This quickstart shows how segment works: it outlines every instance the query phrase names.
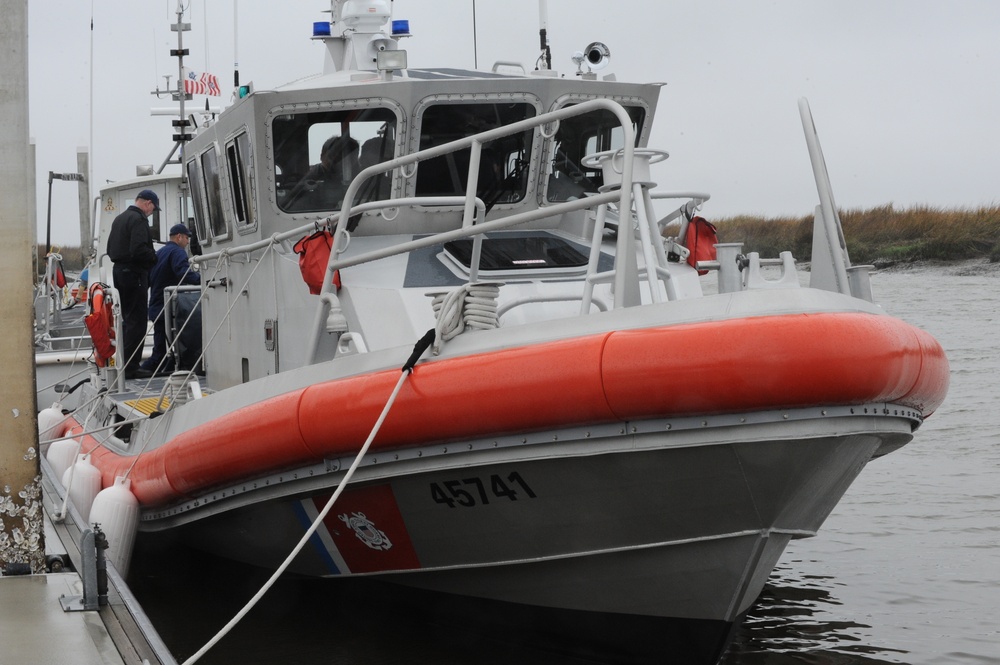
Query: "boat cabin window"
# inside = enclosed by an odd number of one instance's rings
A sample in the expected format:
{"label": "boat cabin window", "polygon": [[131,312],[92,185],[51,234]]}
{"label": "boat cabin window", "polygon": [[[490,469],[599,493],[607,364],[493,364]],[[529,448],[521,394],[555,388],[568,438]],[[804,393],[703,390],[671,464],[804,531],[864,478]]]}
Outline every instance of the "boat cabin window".
{"label": "boat cabin window", "polygon": [[[276,197],[279,208],[286,212],[314,212],[339,210],[351,181],[363,168],[392,159],[395,151],[396,119],[394,112],[386,108],[367,108],[280,115],[273,120],[274,158]],[[354,204],[389,198],[392,174],[386,173],[369,179],[363,183],[355,199]]]}
{"label": "boat cabin window", "polygon": [[191,192],[195,222],[195,232],[201,244],[208,244],[212,238],[220,238],[228,235],[228,226],[223,214],[218,157],[214,146],[186,164],[188,181]]}
{"label": "boat cabin window", "polygon": [[[558,202],[578,199],[588,193],[595,193],[604,184],[601,169],[590,169],[583,166],[581,162],[587,155],[624,147],[624,134],[617,116],[606,110],[600,109],[589,113],[561,120],[555,137],[552,168],[548,181],[547,201]],[[645,115],[644,109],[640,107],[625,107],[631,118],[637,144]]]}
{"label": "boat cabin window", "polygon": [[226,154],[229,177],[232,187],[233,208],[235,215],[236,226],[238,230],[253,228],[255,224],[252,193],[250,189],[252,182],[249,176],[251,160],[251,150],[249,137],[246,132],[242,132],[227,144]]}
{"label": "boat cabin window", "polygon": [[200,165],[198,159],[193,159],[187,163],[187,178],[191,196],[192,210],[194,217],[194,226],[192,230],[202,245],[211,242],[206,221],[208,217],[204,192],[204,187]]}
{"label": "boat cabin window", "polygon": [[198,256],[203,253],[199,237],[199,233],[194,214],[194,202],[190,188],[187,195],[179,193],[177,199],[177,208],[180,212],[179,218],[187,227],[192,233],[189,246],[189,250],[192,255]]}
{"label": "boat cabin window", "polygon": [[[485,131],[534,117],[537,110],[530,103],[442,104],[430,106],[422,114],[419,146],[421,150],[435,147]],[[485,202],[488,209],[499,203],[513,203],[523,199],[527,189],[529,161],[533,131],[528,131],[483,143],[478,170],[477,194]],[[416,196],[464,196],[468,180],[471,149],[464,149],[418,163],[416,179]]]}
{"label": "boat cabin window", "polygon": [[204,193],[207,201],[208,223],[211,229],[211,236],[216,238],[228,235],[228,229],[223,213],[221,197],[221,188],[218,158],[214,147],[202,153],[201,158],[202,173],[204,180]]}

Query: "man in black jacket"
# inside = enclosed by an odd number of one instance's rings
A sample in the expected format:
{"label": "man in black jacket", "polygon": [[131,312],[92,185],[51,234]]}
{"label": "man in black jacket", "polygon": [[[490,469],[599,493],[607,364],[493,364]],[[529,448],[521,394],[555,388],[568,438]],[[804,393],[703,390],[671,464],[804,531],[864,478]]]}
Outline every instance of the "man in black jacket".
{"label": "man in black jacket", "polygon": [[113,264],[114,284],[119,294],[122,315],[124,372],[126,378],[138,378],[151,376],[151,372],[138,368],[147,327],[148,285],[149,270],[157,263],[147,218],[154,212],[159,210],[157,193],[147,189],[142,191],[135,197],[135,203],[115,218],[108,238],[107,253]]}

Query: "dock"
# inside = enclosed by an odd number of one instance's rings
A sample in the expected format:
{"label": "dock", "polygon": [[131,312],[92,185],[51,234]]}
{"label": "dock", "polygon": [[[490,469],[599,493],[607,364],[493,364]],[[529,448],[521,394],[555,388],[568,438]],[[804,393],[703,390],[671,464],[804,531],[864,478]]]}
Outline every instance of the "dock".
{"label": "dock", "polygon": [[110,562],[106,562],[108,583],[106,604],[98,604],[96,609],[65,609],[65,606],[81,605],[91,590],[86,588],[86,578],[91,576],[84,568],[89,564],[81,549],[87,528],[70,502],[66,519],[59,523],[52,519],[61,506],[63,488],[52,480],[51,469],[44,457],[41,461],[43,472],[42,490],[45,515],[46,553],[55,570],[64,565],[64,571],[38,574],[0,576],[0,642],[3,646],[3,661],[26,665],[177,665],[175,661],[128,587]]}
{"label": "dock", "polygon": [[[175,665],[173,658],[111,562],[104,563],[94,544],[95,534],[73,509],[60,521],[52,519],[62,502],[63,490],[40,450],[38,437],[33,318],[34,267],[32,256],[37,252],[34,196],[35,166],[28,130],[28,97],[27,0],[0,0],[0,38],[6,50],[0,64],[0,117],[4,117],[5,129],[0,136],[0,224],[6,237],[0,247],[0,259],[5,267],[5,288],[0,291],[0,307],[9,329],[0,338],[0,500],[4,505],[0,520],[0,571],[0,662],[24,665],[141,665]],[[80,195],[82,207],[89,207],[89,196]]]}

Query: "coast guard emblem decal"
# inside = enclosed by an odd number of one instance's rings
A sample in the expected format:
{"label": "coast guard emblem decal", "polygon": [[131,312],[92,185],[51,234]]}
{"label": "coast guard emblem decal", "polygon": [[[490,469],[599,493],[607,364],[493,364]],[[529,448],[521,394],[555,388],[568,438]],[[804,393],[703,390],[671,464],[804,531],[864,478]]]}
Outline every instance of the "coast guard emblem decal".
{"label": "coast guard emblem decal", "polygon": [[367,547],[376,550],[389,550],[392,546],[391,542],[384,532],[375,528],[374,523],[367,518],[364,513],[359,512],[355,512],[351,515],[343,514],[337,515],[345,524],[353,530],[357,538],[364,542]]}

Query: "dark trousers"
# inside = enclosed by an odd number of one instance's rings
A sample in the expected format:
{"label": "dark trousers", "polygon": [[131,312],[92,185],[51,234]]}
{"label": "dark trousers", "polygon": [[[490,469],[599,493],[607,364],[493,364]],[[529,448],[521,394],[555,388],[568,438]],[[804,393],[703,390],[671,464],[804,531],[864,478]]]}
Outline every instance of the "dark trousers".
{"label": "dark trousers", "polygon": [[[150,357],[142,363],[141,367],[150,371],[156,371],[161,362],[167,354],[167,349],[165,329],[165,320],[162,314],[154,318],[153,329],[153,348]],[[170,372],[173,368],[173,361],[163,362],[163,366],[158,368],[162,372]]]}
{"label": "dark trousers", "polygon": [[137,369],[141,360],[141,353],[147,328],[148,290],[148,272],[135,270],[116,264],[113,268],[114,285],[119,294],[122,317],[123,337],[122,355],[125,363],[124,372],[131,373]]}

